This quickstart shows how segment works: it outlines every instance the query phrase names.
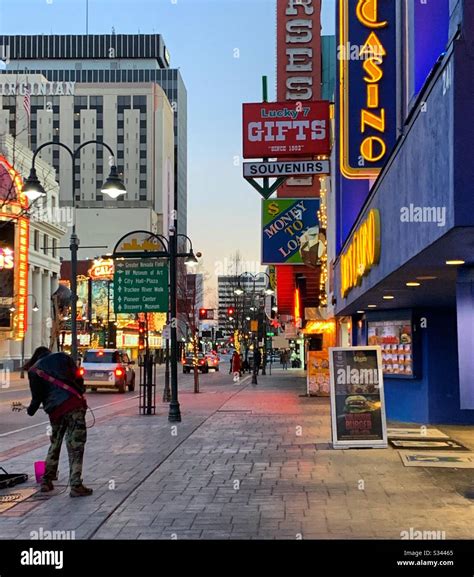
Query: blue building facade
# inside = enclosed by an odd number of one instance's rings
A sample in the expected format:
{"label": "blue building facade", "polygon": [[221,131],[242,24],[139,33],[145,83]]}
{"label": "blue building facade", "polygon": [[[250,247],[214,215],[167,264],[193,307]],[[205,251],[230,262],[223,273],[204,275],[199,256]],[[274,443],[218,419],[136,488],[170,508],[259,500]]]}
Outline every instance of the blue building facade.
{"label": "blue building facade", "polygon": [[[334,299],[336,315],[352,319],[352,343],[356,345],[379,344],[383,349],[387,418],[404,422],[474,424],[474,58],[470,51],[474,41],[474,3],[469,0],[439,0],[426,4],[408,0],[400,3],[397,25],[398,89],[394,103],[398,111],[397,139],[383,168],[375,180],[351,180],[339,173],[335,178],[337,210],[337,257],[334,264]],[[377,215],[377,227],[368,241],[365,224],[370,215]],[[370,263],[365,251],[373,253]]]}

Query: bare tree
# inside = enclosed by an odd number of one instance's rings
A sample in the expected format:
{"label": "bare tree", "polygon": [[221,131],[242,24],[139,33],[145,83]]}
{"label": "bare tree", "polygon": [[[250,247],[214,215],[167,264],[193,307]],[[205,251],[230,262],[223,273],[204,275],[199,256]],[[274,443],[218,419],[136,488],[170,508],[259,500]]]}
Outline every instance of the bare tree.
{"label": "bare tree", "polygon": [[[198,368],[199,338],[199,308],[203,296],[204,274],[197,271],[193,274],[189,274],[183,261],[179,259],[177,279],[178,318],[181,323],[177,326],[185,326],[187,334],[183,335],[187,340],[188,335],[192,337],[193,348],[194,392],[199,394],[199,372]],[[202,282],[198,282],[200,278]]]}

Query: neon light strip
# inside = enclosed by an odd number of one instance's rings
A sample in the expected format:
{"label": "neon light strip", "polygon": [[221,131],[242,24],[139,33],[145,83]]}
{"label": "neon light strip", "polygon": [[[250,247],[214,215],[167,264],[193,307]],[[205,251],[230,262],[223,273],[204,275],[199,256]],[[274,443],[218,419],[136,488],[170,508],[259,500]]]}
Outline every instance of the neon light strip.
{"label": "neon light strip", "polygon": [[27,329],[27,306],[28,284],[28,258],[29,236],[29,223],[27,218],[19,218],[17,223],[18,229],[18,247],[17,252],[18,256],[17,263],[17,280],[16,285],[17,291],[17,311],[16,338],[23,339]]}

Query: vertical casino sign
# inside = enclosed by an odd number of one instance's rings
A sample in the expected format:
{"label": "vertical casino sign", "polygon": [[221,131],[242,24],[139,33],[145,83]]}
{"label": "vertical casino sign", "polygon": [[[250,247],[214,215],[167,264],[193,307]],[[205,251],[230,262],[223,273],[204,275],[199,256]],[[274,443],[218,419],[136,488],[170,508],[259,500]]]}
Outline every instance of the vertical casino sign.
{"label": "vertical casino sign", "polygon": [[24,212],[28,207],[28,201],[22,193],[22,180],[19,174],[5,158],[0,155],[0,331],[9,338],[20,340],[24,338],[27,327],[28,264],[29,230],[29,222]]}
{"label": "vertical casino sign", "polygon": [[339,0],[339,42],[338,51],[340,91],[339,95],[340,125],[340,166],[342,174],[347,178],[354,179],[376,178],[387,160],[396,139],[397,119],[397,66],[396,59],[397,47],[396,20],[398,3],[393,0]]}

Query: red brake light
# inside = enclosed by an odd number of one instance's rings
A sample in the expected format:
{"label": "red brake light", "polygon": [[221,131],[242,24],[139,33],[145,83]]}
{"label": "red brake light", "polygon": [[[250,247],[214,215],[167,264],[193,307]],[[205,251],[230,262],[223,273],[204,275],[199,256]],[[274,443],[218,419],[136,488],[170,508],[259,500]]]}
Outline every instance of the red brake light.
{"label": "red brake light", "polygon": [[204,360],[200,359],[202,360],[199,360],[199,364],[204,364]]}
{"label": "red brake light", "polygon": [[122,376],[124,375],[124,371],[120,368],[116,368],[118,369],[115,369],[115,376],[118,377]]}
{"label": "red brake light", "polygon": [[83,376],[85,373],[85,369],[81,367],[82,368],[79,368],[78,372],[79,376]]}

